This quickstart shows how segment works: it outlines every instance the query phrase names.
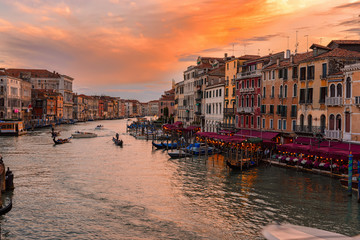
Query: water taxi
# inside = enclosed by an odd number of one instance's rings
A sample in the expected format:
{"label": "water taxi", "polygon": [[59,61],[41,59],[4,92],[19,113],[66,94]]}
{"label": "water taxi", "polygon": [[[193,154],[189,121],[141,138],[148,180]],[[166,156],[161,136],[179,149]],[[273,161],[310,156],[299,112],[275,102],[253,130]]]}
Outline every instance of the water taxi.
{"label": "water taxi", "polygon": [[76,131],[73,135],[72,133],[72,137],[75,138],[90,138],[97,137],[97,134],[89,132],[84,132]]}
{"label": "water taxi", "polygon": [[0,136],[18,136],[23,135],[27,133],[26,128],[25,130],[23,121],[0,121]]}

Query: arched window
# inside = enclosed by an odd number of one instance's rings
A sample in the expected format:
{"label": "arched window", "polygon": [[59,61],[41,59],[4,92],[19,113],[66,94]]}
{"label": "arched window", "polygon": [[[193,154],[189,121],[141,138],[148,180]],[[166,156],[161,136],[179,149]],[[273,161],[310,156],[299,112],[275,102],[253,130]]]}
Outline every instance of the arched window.
{"label": "arched window", "polygon": [[321,133],[324,133],[326,123],[326,119],[325,115],[321,115],[320,120],[320,127]]}
{"label": "arched window", "polygon": [[351,121],[350,116],[350,112],[345,112],[345,132],[350,132],[351,127],[350,122]]}
{"label": "arched window", "polygon": [[266,98],[266,87],[263,87],[263,98]]}
{"label": "arched window", "polygon": [[293,89],[293,97],[297,97],[297,84],[294,84]]}
{"label": "arched window", "polygon": [[254,107],[254,96],[252,94],[251,99],[251,107]]}
{"label": "arched window", "polygon": [[337,92],[336,96],[338,97],[342,97],[342,85],[343,84],[339,83],[337,85]]}
{"label": "arched window", "polygon": [[286,84],[284,87],[284,97],[287,98],[287,97],[288,93],[287,95],[288,88]]}
{"label": "arched window", "polygon": [[241,103],[241,107],[245,107],[244,102],[244,96],[242,96]]}
{"label": "arched window", "polygon": [[329,118],[329,130],[335,130],[335,117],[332,113]]}
{"label": "arched window", "polygon": [[312,115],[308,115],[308,131],[311,132],[312,132]]}
{"label": "arched window", "polygon": [[346,98],[351,98],[351,79],[349,76],[346,81]]}
{"label": "arched window", "polygon": [[273,99],[274,95],[274,86],[272,86],[271,91],[271,96]]}
{"label": "arched window", "polygon": [[257,100],[257,106],[260,107],[261,105],[261,97],[259,93]]}
{"label": "arched window", "polygon": [[246,107],[249,107],[249,96],[246,96]]}
{"label": "arched window", "polygon": [[283,94],[283,87],[281,84],[279,91],[279,97],[282,98]]}
{"label": "arched window", "polygon": [[336,85],[332,84],[330,86],[330,97],[335,97],[335,86]]}
{"label": "arched window", "polygon": [[302,113],[300,116],[300,130],[303,131],[304,129],[304,116]]}
{"label": "arched window", "polygon": [[341,130],[341,116],[339,113],[336,117],[336,130]]}

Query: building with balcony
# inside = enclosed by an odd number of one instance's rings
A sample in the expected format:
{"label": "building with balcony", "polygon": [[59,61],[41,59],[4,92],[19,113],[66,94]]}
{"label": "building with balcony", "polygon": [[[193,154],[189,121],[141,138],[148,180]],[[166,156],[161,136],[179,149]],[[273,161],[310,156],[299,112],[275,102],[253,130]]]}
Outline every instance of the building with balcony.
{"label": "building with balcony", "polygon": [[260,121],[261,117],[261,103],[262,69],[266,66],[274,62],[275,59],[279,58],[283,58],[283,52],[279,53],[257,58],[250,60],[244,62],[241,67],[241,71],[237,72],[236,85],[236,107],[237,111],[236,116],[236,127],[239,128],[256,129],[260,129],[261,125]]}
{"label": "building with balcony", "polygon": [[224,119],[223,128],[231,129],[235,128],[235,123],[236,103],[236,82],[237,74],[242,70],[241,66],[245,61],[261,57],[260,56],[254,55],[245,55],[237,58],[233,56],[225,63],[225,84],[224,107]]}
{"label": "building with balcony", "polygon": [[351,42],[351,48],[359,51],[351,51],[346,49],[346,43],[336,44],[339,41],[333,41],[326,46],[314,44],[310,47],[312,51],[308,57],[299,62],[299,104],[297,116],[297,126],[296,133],[300,135],[316,135],[320,134],[326,138],[341,140],[343,137],[341,133],[345,130],[343,124],[345,117],[345,111],[342,110],[345,103],[344,97],[344,86],[346,84],[341,70],[345,65],[355,63],[360,60],[360,41]]}

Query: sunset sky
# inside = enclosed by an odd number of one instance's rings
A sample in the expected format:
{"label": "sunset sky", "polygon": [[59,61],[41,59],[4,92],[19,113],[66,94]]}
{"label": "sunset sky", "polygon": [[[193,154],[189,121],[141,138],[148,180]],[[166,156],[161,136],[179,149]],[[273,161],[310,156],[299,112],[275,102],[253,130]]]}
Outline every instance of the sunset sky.
{"label": "sunset sky", "polygon": [[265,55],[289,49],[294,53],[296,41],[296,31],[298,36],[298,52],[304,52],[313,43],[326,45],[333,39],[360,39],[360,1],[342,0],[234,0],[223,1],[203,0],[73,0],[69,1],[39,0],[0,0],[0,67],[11,68],[31,68],[46,69],[68,75],[74,78],[74,92],[88,94],[102,94],[146,101],[158,99],[163,92],[171,88],[171,80],[181,81],[183,71],[190,65],[194,65],[198,56],[223,57],[225,52],[236,57],[246,54],[256,54]]}

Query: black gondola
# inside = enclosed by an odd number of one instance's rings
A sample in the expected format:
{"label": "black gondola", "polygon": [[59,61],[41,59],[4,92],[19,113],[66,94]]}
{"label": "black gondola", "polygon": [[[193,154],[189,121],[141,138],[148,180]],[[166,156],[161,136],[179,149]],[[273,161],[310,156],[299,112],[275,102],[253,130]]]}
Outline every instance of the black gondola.
{"label": "black gondola", "polygon": [[112,139],[115,144],[116,145],[122,147],[123,145],[123,141],[115,138],[114,136],[113,139]]}
{"label": "black gondola", "polygon": [[235,164],[227,160],[226,159],[226,163],[228,167],[234,170],[243,170],[253,167],[251,166],[255,166],[255,163],[251,161],[252,162],[243,161],[242,166],[241,168],[241,162],[238,162],[238,164]]}
{"label": "black gondola", "polygon": [[12,208],[12,201],[10,198],[10,203],[9,201],[8,205],[5,206],[0,209],[0,215],[3,215],[9,212]]}
{"label": "black gondola", "polygon": [[60,139],[60,138],[56,140],[54,136],[53,140],[55,144],[60,144],[69,143],[71,138],[72,137],[65,139]]}
{"label": "black gondola", "polygon": [[167,147],[161,143],[163,142],[160,143],[160,144],[153,142],[152,141],[152,145],[158,149],[163,149]]}

